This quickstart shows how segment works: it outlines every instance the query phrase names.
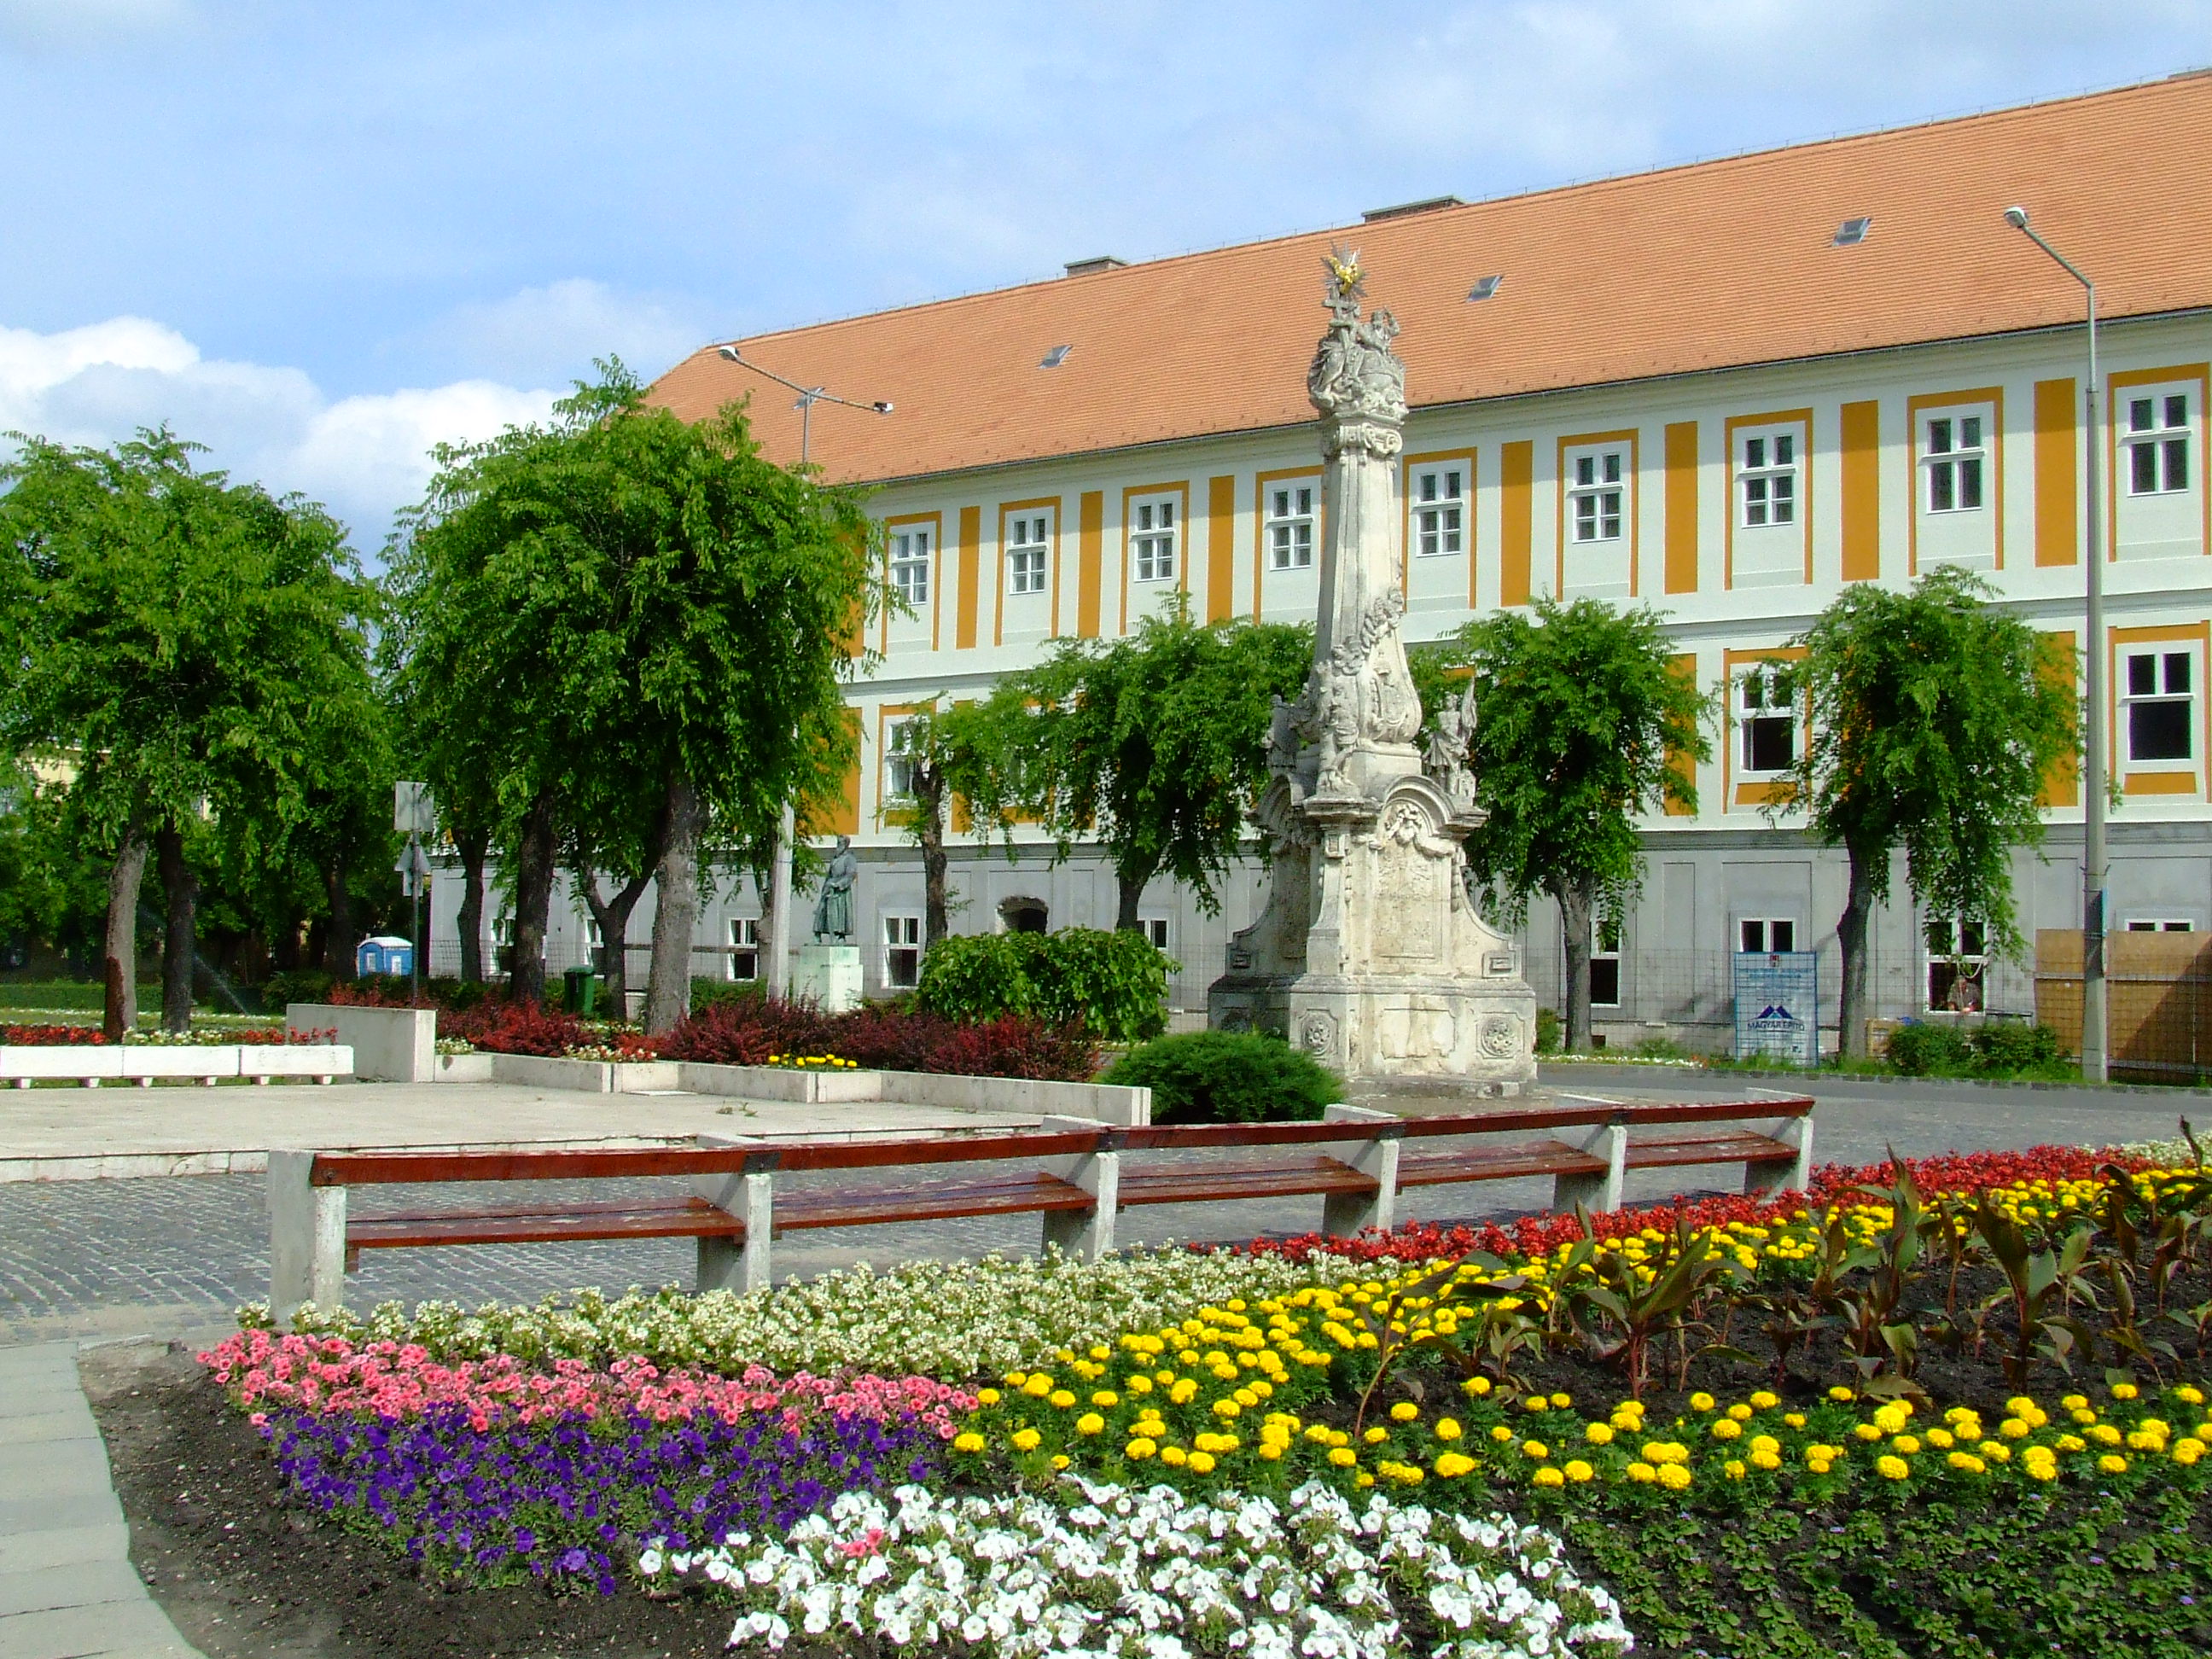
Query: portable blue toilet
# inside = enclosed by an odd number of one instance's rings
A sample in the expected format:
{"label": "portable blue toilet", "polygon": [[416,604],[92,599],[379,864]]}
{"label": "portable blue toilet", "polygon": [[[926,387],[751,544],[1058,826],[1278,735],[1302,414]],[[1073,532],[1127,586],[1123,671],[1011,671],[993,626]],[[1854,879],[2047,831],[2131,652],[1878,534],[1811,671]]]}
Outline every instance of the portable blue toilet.
{"label": "portable blue toilet", "polygon": [[406,939],[394,936],[375,936],[363,940],[356,949],[356,974],[362,976],[380,975],[406,976],[413,973],[413,943]]}

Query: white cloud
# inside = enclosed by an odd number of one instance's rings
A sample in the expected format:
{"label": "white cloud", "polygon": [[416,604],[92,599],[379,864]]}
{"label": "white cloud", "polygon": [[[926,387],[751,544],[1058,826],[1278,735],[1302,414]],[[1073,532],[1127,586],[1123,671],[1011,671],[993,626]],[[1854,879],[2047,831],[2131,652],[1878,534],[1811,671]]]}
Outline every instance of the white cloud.
{"label": "white cloud", "polygon": [[372,555],[380,547],[392,511],[418,497],[431,472],[429,449],[439,441],[472,441],[547,415],[557,393],[476,380],[329,400],[299,368],[205,359],[182,334],[144,318],[124,317],[51,334],[0,326],[0,430],[19,430],[68,443],[104,445],[160,423],[210,448],[209,462],[281,491],[299,489],[323,501],[353,526],[358,550]]}
{"label": "white cloud", "polygon": [[616,355],[633,370],[650,379],[690,352],[710,330],[665,299],[621,292],[597,280],[572,278],[522,289],[500,301],[462,303],[423,332],[422,343],[438,350],[441,358],[475,372],[512,381],[559,384],[589,376],[593,360]]}
{"label": "white cloud", "polygon": [[191,0],[0,0],[0,41],[26,48],[76,48],[132,40],[149,34],[163,33],[197,23],[199,13]]}

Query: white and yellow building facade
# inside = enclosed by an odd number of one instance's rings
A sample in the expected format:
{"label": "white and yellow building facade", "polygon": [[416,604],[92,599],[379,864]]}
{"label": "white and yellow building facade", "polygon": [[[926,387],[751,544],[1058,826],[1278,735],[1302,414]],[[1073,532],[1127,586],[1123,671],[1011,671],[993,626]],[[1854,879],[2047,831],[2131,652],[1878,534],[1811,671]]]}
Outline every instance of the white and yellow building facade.
{"label": "white and yellow building facade", "polygon": [[[1371,298],[1399,317],[1412,407],[1401,472],[1409,645],[1545,594],[1650,605],[1662,614],[1686,669],[1725,703],[1695,809],[1650,820],[1644,890],[1619,930],[1600,939],[1598,1028],[1621,1041],[1656,1028],[1709,1044],[1729,1023],[1727,958],[1738,950],[1833,949],[1844,883],[1842,858],[1764,809],[1803,731],[1758,672],[1850,583],[1904,584],[1943,563],[1978,571],[2032,623],[2109,662],[2113,926],[2212,929],[2212,499],[2204,477],[2212,374],[2212,179],[2202,164],[2212,80],[2195,76],[2040,106],[1486,203],[1419,204],[1352,228],[1138,264],[1086,260],[1054,281],[734,342],[746,361],[893,412],[814,408],[811,457],[831,476],[867,483],[886,538],[886,580],[908,603],[877,625],[875,667],[852,691],[861,751],[842,824],[864,858],[856,908],[872,991],[908,980],[921,934],[921,872],[896,817],[899,722],[932,698],[973,698],[1065,637],[1116,636],[1180,593],[1202,618],[1312,619],[1324,499],[1304,370],[1322,324],[1321,254],[1334,243],[1359,248]],[[1112,924],[1115,884],[1095,856],[1053,866],[1042,843],[1006,854],[956,836],[954,929]],[[2081,290],[2002,218],[2014,204],[2100,284],[2106,636],[2083,635],[2087,495]],[[1896,898],[1875,923],[1877,1012],[1903,1017],[1940,1002],[1977,929],[1912,911],[1899,872]],[[1256,864],[1231,881],[1216,918],[1165,881],[1146,894],[1146,925],[1183,967],[1177,1004],[1193,1010],[1266,891]],[[787,393],[707,346],[660,380],[654,395],[684,414],[748,395],[769,453],[796,460],[800,422]],[[2079,926],[2080,801],[2070,776],[2052,780],[2046,862],[2022,854],[2019,884],[2026,927]],[[747,885],[705,914],[702,944],[744,950],[760,908]],[[1529,979],[1547,1001],[1559,994],[1557,920],[1539,909],[1525,938]],[[1996,963],[1986,975],[1991,1007],[2029,1006],[2026,971]]]}

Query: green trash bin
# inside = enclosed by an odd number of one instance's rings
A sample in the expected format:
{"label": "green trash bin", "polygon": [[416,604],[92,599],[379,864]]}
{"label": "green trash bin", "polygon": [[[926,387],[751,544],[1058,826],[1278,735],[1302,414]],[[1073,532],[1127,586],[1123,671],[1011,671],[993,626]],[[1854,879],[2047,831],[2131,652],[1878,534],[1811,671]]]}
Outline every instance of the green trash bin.
{"label": "green trash bin", "polygon": [[563,1006],[571,1013],[588,1017],[597,1014],[600,986],[597,975],[590,967],[578,966],[565,969],[563,975],[564,992]]}

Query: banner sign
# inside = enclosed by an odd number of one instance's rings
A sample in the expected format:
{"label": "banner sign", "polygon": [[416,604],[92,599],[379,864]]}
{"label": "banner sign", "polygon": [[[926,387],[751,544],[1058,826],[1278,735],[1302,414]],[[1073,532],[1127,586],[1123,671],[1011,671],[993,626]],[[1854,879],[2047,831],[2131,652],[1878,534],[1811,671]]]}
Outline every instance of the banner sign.
{"label": "banner sign", "polygon": [[1809,951],[1739,953],[1733,957],[1736,1058],[1764,1057],[1804,1067],[1817,1066],[1820,1056],[1817,1007],[1817,953]]}

